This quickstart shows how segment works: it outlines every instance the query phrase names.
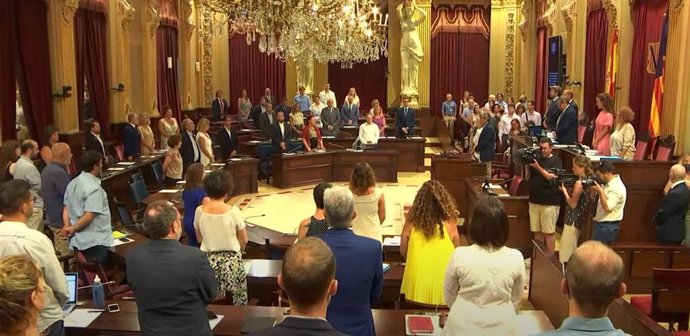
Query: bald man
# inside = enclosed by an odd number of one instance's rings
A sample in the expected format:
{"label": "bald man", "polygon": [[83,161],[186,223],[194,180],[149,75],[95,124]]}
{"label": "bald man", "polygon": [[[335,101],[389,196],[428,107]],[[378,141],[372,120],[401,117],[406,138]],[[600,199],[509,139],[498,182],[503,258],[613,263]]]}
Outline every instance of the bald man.
{"label": "bald man", "polygon": [[690,200],[690,190],[685,182],[686,170],[683,165],[677,164],[672,166],[669,172],[669,182],[672,184],[662,201],[660,208],[654,216],[654,222],[657,227],[659,236],[659,241],[663,244],[679,245],[685,239],[685,227],[684,220]]}
{"label": "bald man", "polygon": [[44,228],[43,219],[43,199],[40,192],[41,186],[41,176],[39,171],[33,161],[39,155],[39,148],[37,142],[30,139],[23,141],[20,147],[21,155],[17,161],[15,166],[15,170],[13,174],[13,179],[18,180],[23,180],[27,182],[31,185],[31,192],[34,198],[33,212],[26,223],[29,228],[42,232]]}
{"label": "bald man", "polygon": [[43,196],[45,209],[45,223],[50,230],[54,233],[54,244],[56,252],[60,255],[66,255],[71,253],[68,244],[68,240],[56,233],[64,226],[62,217],[64,196],[66,188],[70,180],[68,169],[72,159],[72,153],[69,145],[63,142],[58,142],[53,145],[51,149],[53,157],[52,161],[44,169],[41,174],[41,195]]}
{"label": "bald man", "polygon": [[615,328],[607,316],[609,306],[614,300],[623,296],[626,291],[626,285],[622,281],[624,266],[621,257],[609,247],[599,242],[589,241],[582,244],[571,256],[567,265],[565,277],[561,281],[561,291],[567,297],[569,304],[569,317],[564,320],[559,329],[540,334],[540,336],[573,335],[597,335],[616,336],[629,335],[620,330]]}

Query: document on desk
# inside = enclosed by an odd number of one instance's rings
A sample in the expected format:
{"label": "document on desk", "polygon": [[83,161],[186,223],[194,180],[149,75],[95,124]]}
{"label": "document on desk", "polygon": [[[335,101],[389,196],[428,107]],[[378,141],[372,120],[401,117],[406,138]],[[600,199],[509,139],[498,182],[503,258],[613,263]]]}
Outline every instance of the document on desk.
{"label": "document on desk", "polygon": [[64,327],[70,327],[85,328],[89,326],[94,320],[100,316],[103,311],[102,310],[88,309],[74,309],[68,316],[64,318]]}
{"label": "document on desk", "polygon": [[118,162],[117,165],[123,165],[127,166],[135,164],[135,162],[123,161],[122,162]]}
{"label": "document on desk", "polygon": [[126,169],[125,167],[111,167],[113,168],[109,168],[106,170],[111,171],[122,171]]}
{"label": "document on desk", "polygon": [[113,242],[112,247],[114,247],[122,245],[129,243],[134,242],[134,239],[128,238],[125,239],[127,240],[114,239]]}
{"label": "document on desk", "polygon": [[209,321],[210,329],[213,330],[220,322],[223,319],[224,315],[217,315],[217,318],[210,320]]}
{"label": "document on desk", "polygon": [[502,186],[495,184],[490,183],[489,185],[490,189],[503,189]]}
{"label": "document on desk", "polygon": [[230,158],[230,161],[236,162],[238,161],[242,161],[242,159],[240,158]]}
{"label": "document on desk", "polygon": [[181,181],[176,182],[176,184],[180,184],[181,185],[186,183],[186,181],[185,180],[181,180]]}
{"label": "document on desk", "polygon": [[211,163],[211,166],[214,167],[221,167],[225,166],[225,163]]}
{"label": "document on desk", "polygon": [[401,242],[401,237],[399,236],[395,236],[393,237],[388,237],[384,238],[383,245],[386,246],[400,246]]}
{"label": "document on desk", "polygon": [[180,191],[179,189],[163,189],[158,192],[160,193],[176,193]]}

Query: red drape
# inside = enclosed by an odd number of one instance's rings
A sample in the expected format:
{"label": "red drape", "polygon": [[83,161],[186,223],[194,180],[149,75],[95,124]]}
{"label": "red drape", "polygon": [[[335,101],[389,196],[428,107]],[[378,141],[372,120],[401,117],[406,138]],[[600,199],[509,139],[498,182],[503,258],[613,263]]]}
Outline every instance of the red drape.
{"label": "red drape", "polygon": [[[180,105],[180,101],[178,83],[178,57],[179,53],[178,44],[178,31],[175,26],[161,25],[158,28],[156,37],[157,49],[157,94],[159,110],[166,106],[170,107],[173,111],[173,115],[177,116],[178,120],[182,118]],[[172,68],[168,67],[168,59],[171,58]]]}
{"label": "red drape", "polygon": [[15,12],[14,1],[8,1],[5,8],[0,11],[0,50],[4,51],[0,53],[0,121],[2,141],[16,138],[15,122],[16,114],[15,108],[16,96],[16,79],[14,65],[14,54],[13,49],[16,42],[14,39],[15,33],[14,29],[15,25]]}
{"label": "red drape", "polygon": [[[458,102],[462,99],[464,91],[468,91],[475,96],[477,102],[482,103],[488,98],[489,51],[489,39],[477,32],[439,32],[431,40],[430,65],[430,75],[431,79],[430,88],[431,105],[430,110],[432,115],[441,115],[441,106],[447,92],[454,96],[454,100]],[[432,22],[435,22],[439,14],[439,7],[432,7]],[[490,9],[485,9],[482,14],[486,22],[490,25]]]}
{"label": "red drape", "polygon": [[[279,102],[286,95],[285,82],[285,63],[276,58],[273,54],[269,54],[261,53],[258,48],[258,42],[247,45],[244,34],[232,34],[229,41],[230,59],[230,84],[231,92],[227,96],[231,97],[229,104],[233,114],[238,114],[236,102],[240,95],[242,89],[246,89],[248,96],[254,105],[258,104],[260,97],[264,95],[265,88],[270,88],[272,93]],[[291,102],[293,97],[288,97]],[[288,94],[289,95],[293,95],[297,93]]]}
{"label": "red drape", "polygon": [[[49,51],[47,19],[47,2],[43,0],[15,0],[15,46],[14,50],[15,72],[23,105],[24,115],[31,135],[36,138],[42,133],[45,126],[53,123],[52,98]],[[1,10],[6,11],[7,7]]]}
{"label": "red drape", "polygon": [[582,105],[581,109],[586,113],[588,117],[592,120],[597,117],[598,110],[596,106],[596,95],[606,91],[605,85],[606,77],[606,61],[608,24],[605,9],[598,9],[590,12],[587,19],[585,61],[585,70],[584,81],[585,85]]}
{"label": "red drape", "polygon": [[[378,99],[382,107],[387,106],[387,57],[381,56],[379,60],[365,64],[366,63],[355,63],[351,69],[343,69],[340,63],[329,63],[328,70],[328,77],[331,90],[335,93],[338,100],[335,104],[339,106],[343,103],[350,87],[354,87],[360,99],[360,111],[368,110],[371,106],[372,99]],[[323,83],[314,83],[314,91],[318,93],[322,90]]]}
{"label": "red drape", "polygon": [[102,12],[83,9],[78,9],[75,18],[75,37],[77,85],[76,92],[80,119],[84,119],[83,113],[84,103],[83,94],[85,90],[85,80],[89,91],[92,104],[93,117],[100,122],[104,136],[107,137],[109,133],[109,98],[110,90],[106,67],[107,58],[106,15]]}
{"label": "red drape", "polygon": [[658,43],[661,31],[661,25],[663,20],[663,16],[669,0],[650,0],[648,1],[638,1],[634,4],[633,11],[634,37],[631,66],[631,73],[629,105],[635,113],[635,118],[633,125],[636,130],[645,130],[648,128],[654,80],[654,73],[648,70],[647,61],[650,54],[650,43]]}
{"label": "red drape", "polygon": [[546,112],[548,106],[546,102],[548,98],[547,73],[548,55],[548,28],[544,26],[537,28],[537,58],[536,63],[535,86],[535,109],[542,113]]}

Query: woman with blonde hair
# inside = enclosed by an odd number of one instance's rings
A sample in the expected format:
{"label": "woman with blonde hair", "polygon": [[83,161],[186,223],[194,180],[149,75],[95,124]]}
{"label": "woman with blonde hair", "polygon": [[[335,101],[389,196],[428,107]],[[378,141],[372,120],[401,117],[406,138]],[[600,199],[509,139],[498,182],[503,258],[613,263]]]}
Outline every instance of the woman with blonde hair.
{"label": "woman with blonde hair", "polygon": [[382,242],[382,238],[381,227],[386,218],[385,200],[382,189],[376,186],[376,180],[374,171],[368,163],[362,162],[356,164],[351,174],[349,185],[354,197],[356,217],[352,222],[352,228],[354,233],[358,235],[368,237]]}
{"label": "woman with blonde hair", "polygon": [[353,104],[359,106],[360,106],[360,99],[356,92],[356,89],[353,87],[351,87],[348,92],[348,93],[345,97],[343,105],[349,104],[348,103],[348,97],[353,97]]}
{"label": "woman with blonde hair", "polygon": [[443,281],[446,267],[455,247],[459,246],[459,235],[457,229],[457,218],[459,214],[454,199],[438,181],[430,180],[422,185],[406,218],[401,237],[400,253],[407,260],[400,293],[405,295],[406,300],[429,305],[444,305],[443,288]]}
{"label": "woman with blonde hair", "polygon": [[243,88],[241,91],[241,94],[237,101],[238,113],[238,118],[241,123],[246,122],[249,118],[249,116],[252,106],[250,98],[248,97],[246,89]]}
{"label": "woman with blonde hair", "polygon": [[145,114],[141,114],[141,118],[139,120],[138,130],[140,134],[141,138],[140,151],[142,155],[146,155],[150,154],[155,151],[155,141],[154,134],[150,126],[150,118],[148,114],[144,113]]}
{"label": "woman with blonde hair", "polygon": [[300,109],[300,103],[295,103],[289,116],[289,120],[292,130],[293,135],[301,135],[302,130],[304,126],[304,116]]}
{"label": "woman with blonde hair", "polygon": [[635,114],[629,107],[622,107],[617,112],[615,128],[611,136],[611,155],[620,157],[626,160],[633,160],[636,149],[635,145],[636,139],[635,130],[632,124]]}
{"label": "woman with blonde hair", "polygon": [[168,149],[168,138],[174,134],[179,134],[179,126],[177,120],[173,116],[173,112],[171,107],[165,106],[163,109],[163,117],[159,120],[158,124],[158,128],[161,135],[161,149]]}
{"label": "woman with blonde hair", "polygon": [[559,260],[565,264],[577,247],[581,225],[585,218],[591,198],[586,186],[583,181],[594,178],[594,173],[592,169],[590,160],[588,157],[580,155],[573,158],[573,174],[579,177],[572,187],[572,192],[565,186],[561,184],[560,189],[564,196],[566,203],[566,207],[564,217],[564,225],[560,243]]}
{"label": "woman with blonde hair", "polygon": [[46,290],[46,285],[41,272],[31,258],[25,255],[17,255],[0,258],[0,313],[0,335],[7,336],[36,336],[40,335],[38,328],[38,317],[45,304],[44,294]]}
{"label": "woman with blonde hair", "polygon": [[213,151],[213,146],[212,141],[208,132],[210,128],[210,121],[206,118],[201,118],[198,123],[197,128],[198,131],[196,137],[197,142],[201,153],[200,158],[200,163],[205,167],[211,163],[215,162],[215,159]]}
{"label": "woman with blonde hair", "polygon": [[385,132],[386,120],[385,115],[378,99],[374,99],[371,104],[371,108],[369,112],[373,115],[373,123],[377,125],[380,131],[380,136],[385,136]]}

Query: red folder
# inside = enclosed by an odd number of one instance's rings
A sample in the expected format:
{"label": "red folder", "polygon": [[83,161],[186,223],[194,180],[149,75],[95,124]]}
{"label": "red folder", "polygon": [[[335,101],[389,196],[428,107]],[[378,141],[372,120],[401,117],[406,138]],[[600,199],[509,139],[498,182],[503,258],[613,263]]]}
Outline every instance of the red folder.
{"label": "red folder", "polygon": [[414,334],[415,333],[434,333],[434,328],[433,323],[431,317],[425,316],[408,316],[408,323],[409,331]]}

